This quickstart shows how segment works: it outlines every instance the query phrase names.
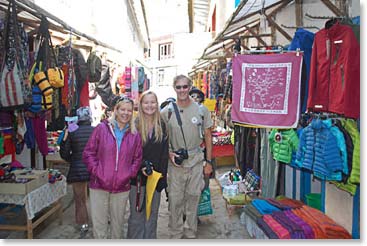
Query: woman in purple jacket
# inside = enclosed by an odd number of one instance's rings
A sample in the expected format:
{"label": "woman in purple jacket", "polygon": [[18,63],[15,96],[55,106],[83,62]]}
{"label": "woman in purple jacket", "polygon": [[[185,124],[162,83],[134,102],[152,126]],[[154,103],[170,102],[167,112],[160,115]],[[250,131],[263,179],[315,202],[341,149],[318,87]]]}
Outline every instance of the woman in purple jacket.
{"label": "woman in purple jacket", "polygon": [[[130,184],[130,178],[136,177],[142,161],[142,143],[141,136],[136,130],[133,118],[133,102],[130,98],[124,97],[120,97],[117,101],[111,118],[103,121],[95,128],[83,152],[83,161],[87,166],[90,173],[90,181],[89,185],[90,191],[90,207],[93,226],[93,234],[95,239],[104,239],[106,238],[119,239],[123,238],[123,231],[125,207],[129,196]],[[111,236],[107,235],[109,223],[109,219]]]}

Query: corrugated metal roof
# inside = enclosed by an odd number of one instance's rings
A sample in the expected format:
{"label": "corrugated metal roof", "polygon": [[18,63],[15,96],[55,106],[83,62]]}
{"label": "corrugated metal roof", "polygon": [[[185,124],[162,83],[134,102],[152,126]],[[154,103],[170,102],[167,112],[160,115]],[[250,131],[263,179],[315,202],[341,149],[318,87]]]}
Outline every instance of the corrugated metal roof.
{"label": "corrugated metal roof", "polygon": [[233,20],[233,22],[234,22],[241,18],[245,16],[253,13],[262,9],[264,2],[264,8],[266,8],[273,4],[282,1],[280,0],[265,0],[263,3],[263,0],[248,0],[245,5],[244,5],[240,11],[235,17]]}
{"label": "corrugated metal roof", "polygon": [[205,31],[205,29],[209,13],[209,0],[193,0],[193,17],[195,32]]}

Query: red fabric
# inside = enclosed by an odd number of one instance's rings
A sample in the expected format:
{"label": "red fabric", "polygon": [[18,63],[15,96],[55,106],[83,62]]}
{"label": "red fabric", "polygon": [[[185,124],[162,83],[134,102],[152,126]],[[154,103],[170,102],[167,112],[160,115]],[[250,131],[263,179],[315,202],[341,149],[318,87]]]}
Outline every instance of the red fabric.
{"label": "red fabric", "polygon": [[220,157],[229,156],[233,156],[234,154],[234,146],[230,144],[225,144],[227,145],[223,145],[219,146],[213,145],[212,152],[212,156],[213,158]]}
{"label": "red fabric", "polygon": [[264,214],[263,219],[269,226],[277,235],[279,238],[280,239],[291,239],[289,231],[285,228],[270,215],[265,215]]}
{"label": "red fabric", "polygon": [[79,100],[79,105],[80,107],[84,107],[88,106],[89,108],[89,82],[87,79],[84,84],[81,90]]}
{"label": "red fabric", "polygon": [[296,200],[288,198],[283,198],[278,200],[276,200],[280,203],[286,206],[288,206],[294,208],[298,208],[304,206],[302,205],[306,205],[304,203],[298,200]]}
{"label": "red fabric", "polygon": [[64,87],[62,89],[62,104],[66,106],[67,108],[68,106],[68,71],[69,73],[68,69],[68,65],[65,64],[62,66],[62,70],[64,74]]}
{"label": "red fabric", "polygon": [[326,238],[331,239],[350,239],[352,238],[350,233],[345,229],[330,218],[320,211],[305,205],[301,208],[311,217],[313,217],[322,228],[325,234],[326,234]]}
{"label": "red fabric", "polygon": [[14,161],[15,160],[16,148],[14,143],[12,139],[12,135],[10,134],[3,134],[4,141],[3,145],[4,150],[4,154],[0,154],[0,158],[4,157],[6,155],[12,155],[12,161]]}
{"label": "red fabric", "polygon": [[292,211],[293,213],[304,221],[311,226],[313,232],[315,237],[315,239],[324,239],[326,238],[326,234],[324,232],[321,227],[315,219],[307,214],[303,209],[299,208],[300,209],[293,209]]}
{"label": "red fabric", "polygon": [[353,32],[351,27],[336,23],[328,29],[323,29],[315,34],[314,42],[312,51],[309,84],[309,93],[307,107],[313,111],[322,111],[343,114],[347,117],[358,118],[360,114],[360,46]]}

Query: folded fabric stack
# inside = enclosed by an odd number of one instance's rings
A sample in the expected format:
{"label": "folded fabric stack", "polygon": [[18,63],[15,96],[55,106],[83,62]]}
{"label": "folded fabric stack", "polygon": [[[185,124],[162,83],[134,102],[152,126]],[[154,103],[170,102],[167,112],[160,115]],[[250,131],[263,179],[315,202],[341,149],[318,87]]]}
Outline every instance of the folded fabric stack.
{"label": "folded fabric stack", "polygon": [[282,198],[278,199],[255,199],[249,204],[245,206],[244,211],[246,215],[256,222],[259,228],[263,230],[263,231],[269,239],[352,239],[351,234],[344,228],[320,211],[303,204],[302,202],[287,198]]}

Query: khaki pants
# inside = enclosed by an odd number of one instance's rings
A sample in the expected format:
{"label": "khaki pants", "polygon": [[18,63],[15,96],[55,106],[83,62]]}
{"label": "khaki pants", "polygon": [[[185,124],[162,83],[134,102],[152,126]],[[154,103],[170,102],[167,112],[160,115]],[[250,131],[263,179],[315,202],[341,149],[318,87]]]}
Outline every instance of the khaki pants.
{"label": "khaki pants", "polygon": [[[175,167],[170,163],[168,166],[168,184],[169,208],[170,212],[169,227],[171,238],[180,238],[184,235],[189,238],[195,238],[197,230],[197,210],[201,192],[204,186],[203,172],[202,159],[202,155],[198,155],[197,161],[196,159],[197,164],[189,168],[183,167]],[[183,216],[184,211],[186,215],[186,220],[184,225]]]}
{"label": "khaki pants", "polygon": [[[123,239],[123,230],[125,209],[130,191],[117,193],[112,193],[102,190],[94,189],[90,189],[90,204],[91,214],[93,226],[93,234],[95,239],[105,239],[109,238],[114,239]],[[108,223],[110,220],[110,225],[111,237],[109,237],[108,232],[109,227]]]}
{"label": "khaki pants", "polygon": [[74,182],[76,183],[72,183],[75,205],[75,220],[78,225],[88,224],[88,220],[87,199],[87,190],[88,182]]}

